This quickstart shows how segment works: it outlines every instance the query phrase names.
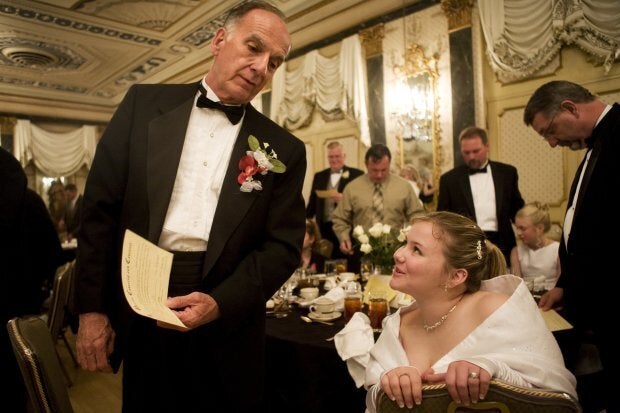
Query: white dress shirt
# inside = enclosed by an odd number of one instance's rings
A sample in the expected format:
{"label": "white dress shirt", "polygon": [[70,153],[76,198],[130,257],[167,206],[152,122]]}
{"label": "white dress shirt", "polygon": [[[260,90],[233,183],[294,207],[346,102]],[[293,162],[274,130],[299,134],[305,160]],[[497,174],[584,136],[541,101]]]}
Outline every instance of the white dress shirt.
{"label": "white dress shirt", "polygon": [[[242,123],[232,125],[222,111],[205,108],[199,108],[194,105],[191,112],[179,165],[169,206],[158,246],[170,251],[202,251],[206,250],[217,204],[234,145]],[[208,95],[211,100],[219,101],[216,95],[202,80]]]}

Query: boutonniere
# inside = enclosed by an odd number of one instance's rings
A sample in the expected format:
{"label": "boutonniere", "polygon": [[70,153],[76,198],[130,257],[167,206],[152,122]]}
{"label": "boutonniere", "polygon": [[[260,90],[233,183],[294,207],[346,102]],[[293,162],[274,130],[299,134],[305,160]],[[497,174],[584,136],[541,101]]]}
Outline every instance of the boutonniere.
{"label": "boutonniere", "polygon": [[282,173],[286,171],[286,167],[282,162],[277,159],[277,154],[273,149],[269,150],[269,143],[263,143],[261,144],[255,136],[249,134],[248,143],[250,150],[246,151],[246,155],[241,158],[238,165],[241,172],[238,176],[238,183],[241,185],[240,190],[243,192],[250,192],[253,190],[262,190],[262,182],[254,179],[254,175],[258,174],[265,175],[270,171],[276,173]]}
{"label": "boutonniere", "polygon": [[344,170],[341,176],[344,179],[348,179],[349,177],[349,170],[345,170],[345,172]]}

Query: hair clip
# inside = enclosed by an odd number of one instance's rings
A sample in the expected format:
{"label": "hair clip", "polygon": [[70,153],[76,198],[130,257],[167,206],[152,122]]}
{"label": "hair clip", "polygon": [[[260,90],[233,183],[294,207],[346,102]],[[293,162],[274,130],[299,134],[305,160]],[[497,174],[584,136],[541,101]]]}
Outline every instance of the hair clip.
{"label": "hair clip", "polygon": [[477,253],[477,257],[480,261],[482,258],[482,247],[481,242],[479,239],[477,242],[476,253]]}

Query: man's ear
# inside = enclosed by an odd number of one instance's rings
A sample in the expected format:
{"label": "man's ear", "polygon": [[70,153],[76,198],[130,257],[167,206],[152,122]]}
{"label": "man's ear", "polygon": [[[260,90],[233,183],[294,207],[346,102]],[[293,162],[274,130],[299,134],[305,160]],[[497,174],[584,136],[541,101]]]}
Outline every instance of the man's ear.
{"label": "man's ear", "polygon": [[576,116],[578,116],[578,108],[576,104],[572,101],[567,99],[563,101],[562,101],[560,105],[560,108],[564,111],[566,111]]}
{"label": "man's ear", "polygon": [[222,27],[217,30],[212,40],[211,45],[212,55],[217,56],[218,55],[225,41],[226,37],[226,32],[225,28]]}

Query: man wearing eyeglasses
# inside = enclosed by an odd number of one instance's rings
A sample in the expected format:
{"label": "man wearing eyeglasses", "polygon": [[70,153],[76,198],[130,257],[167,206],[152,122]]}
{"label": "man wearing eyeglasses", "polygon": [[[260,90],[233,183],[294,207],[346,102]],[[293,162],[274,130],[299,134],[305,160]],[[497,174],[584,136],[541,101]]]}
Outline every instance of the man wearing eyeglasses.
{"label": "man wearing eyeglasses", "polygon": [[489,160],[489,143],[486,131],[478,127],[468,127],[461,131],[459,139],[461,153],[464,164],[456,167],[442,175],[440,179],[437,210],[454,212],[468,217],[475,221],[485,233],[488,239],[496,245],[502,252],[508,264],[510,261],[510,252],[516,244],[516,239],[512,224],[517,211],[525,204],[518,187],[518,175],[517,170],[514,166],[504,163]]}
{"label": "man wearing eyeglasses", "polygon": [[616,323],[610,324],[609,314],[618,314],[612,306],[617,297],[617,291],[609,287],[607,277],[616,277],[618,273],[617,259],[618,249],[615,243],[601,239],[602,232],[615,235],[620,233],[617,206],[609,197],[620,188],[620,175],[617,164],[620,159],[620,104],[608,105],[581,86],[567,81],[552,81],[538,88],[531,97],[524,111],[524,122],[542,136],[551,147],[567,147],[573,150],[586,149],[584,158],[576,173],[570,192],[559,253],[561,268],[561,274],[556,287],[542,297],[538,306],[546,310],[563,304],[566,318],[575,326],[575,336],[571,343],[563,343],[567,367],[574,367],[574,357],[585,334],[592,335],[589,340],[597,345],[603,370],[602,379],[604,395],[590,394],[590,390],[584,391],[583,382],[578,386],[580,401],[596,400],[595,412],[607,407],[607,412],[619,411],[618,397],[612,393],[612,374],[617,372],[618,364],[612,354],[611,334]]}

